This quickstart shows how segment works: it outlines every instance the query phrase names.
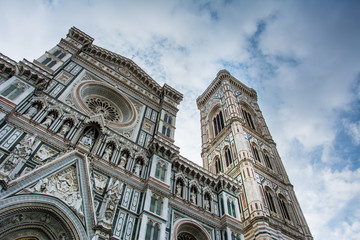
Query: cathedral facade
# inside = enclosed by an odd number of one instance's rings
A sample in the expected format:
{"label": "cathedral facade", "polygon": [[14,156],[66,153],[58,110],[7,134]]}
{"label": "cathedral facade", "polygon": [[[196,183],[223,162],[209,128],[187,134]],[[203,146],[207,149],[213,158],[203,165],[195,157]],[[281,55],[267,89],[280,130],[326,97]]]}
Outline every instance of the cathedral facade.
{"label": "cathedral facade", "polygon": [[174,139],[177,111],[183,95],[168,85],[161,86],[131,60],[93,44],[94,39],[73,26],[57,45],[32,62],[25,60],[16,62],[0,53],[0,239],[9,240],[77,239],[94,240],[106,239],[189,240],[313,239],[281,160],[258,105],[256,92],[243,84],[224,70],[220,71],[211,84],[197,100],[197,105],[200,111],[203,168],[180,155],[179,149],[174,143]]}

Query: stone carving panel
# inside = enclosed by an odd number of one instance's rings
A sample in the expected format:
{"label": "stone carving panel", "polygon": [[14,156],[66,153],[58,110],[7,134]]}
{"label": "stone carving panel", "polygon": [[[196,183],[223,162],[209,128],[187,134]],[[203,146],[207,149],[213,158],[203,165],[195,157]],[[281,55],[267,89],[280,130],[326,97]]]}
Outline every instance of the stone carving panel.
{"label": "stone carving panel", "polygon": [[29,191],[36,193],[40,193],[54,196],[65,202],[67,204],[81,216],[83,215],[82,207],[82,198],[80,192],[76,171],[76,167],[69,167],[69,168],[58,173],[50,177],[44,178],[37,182],[33,187],[29,188]]}
{"label": "stone carving panel", "polygon": [[53,157],[57,154],[58,154],[58,151],[52,148],[51,147],[44,144],[42,144],[40,148],[37,151],[33,157],[32,160],[36,162],[43,162],[47,160],[48,160]]}

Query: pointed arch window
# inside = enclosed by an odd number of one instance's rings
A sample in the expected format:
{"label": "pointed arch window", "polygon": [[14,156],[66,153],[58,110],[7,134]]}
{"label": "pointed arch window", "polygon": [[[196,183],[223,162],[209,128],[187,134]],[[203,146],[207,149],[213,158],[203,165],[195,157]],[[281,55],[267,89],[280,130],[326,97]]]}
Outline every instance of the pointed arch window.
{"label": "pointed arch window", "polygon": [[259,161],[260,162],[261,162],[260,157],[260,156],[256,147],[254,146],[252,146],[252,148],[255,160]]}
{"label": "pointed arch window", "polygon": [[43,65],[47,65],[51,60],[51,58],[46,58],[42,63]]}
{"label": "pointed arch window", "polygon": [[165,180],[166,172],[166,165],[164,164],[161,168],[160,180],[163,181]]}
{"label": "pointed arch window", "polygon": [[147,225],[146,230],[145,240],[158,240],[159,238],[159,234],[160,228],[158,223],[153,223],[152,221],[148,221]]}
{"label": "pointed arch window", "polygon": [[221,159],[217,158],[215,160],[215,172],[216,174],[222,171],[220,160]]}
{"label": "pointed arch window", "polygon": [[263,153],[264,158],[266,166],[271,169],[273,169],[271,164],[269,156],[265,153]]}
{"label": "pointed arch window", "polygon": [[162,163],[158,162],[156,166],[155,174],[155,178],[162,180],[160,181],[165,181],[166,173],[167,168],[165,163]]}
{"label": "pointed arch window", "polygon": [[10,100],[14,100],[24,92],[24,88],[17,88],[9,97]]}
{"label": "pointed arch window", "polygon": [[153,237],[152,240],[157,240],[159,237],[159,232],[160,228],[159,230],[159,224],[156,224],[154,227]]}
{"label": "pointed arch window", "polygon": [[155,178],[159,178],[160,175],[161,165],[159,161],[156,165],[155,174]]}
{"label": "pointed arch window", "polygon": [[56,50],[53,55],[59,58],[59,59],[63,59],[66,55],[66,53],[64,53],[64,52],[60,50]]}
{"label": "pointed arch window", "polygon": [[242,110],[242,113],[245,120],[248,126],[255,130],[256,130],[255,127],[254,122],[253,122],[251,114],[247,111],[246,110]]}
{"label": "pointed arch window", "polygon": [[222,111],[220,111],[213,119],[213,125],[215,136],[217,136],[224,127],[224,121]]}
{"label": "pointed arch window", "polygon": [[12,84],[4,90],[1,94],[2,96],[6,97],[10,100],[14,100],[24,92],[24,90],[25,86],[19,83],[16,83]]}
{"label": "pointed arch window", "polygon": [[56,50],[53,55],[56,56],[57,56],[62,52],[60,50]]}
{"label": "pointed arch window", "polygon": [[232,200],[227,199],[227,203],[228,211],[229,215],[235,217],[236,219],[236,214],[234,201]]}
{"label": "pointed arch window", "polygon": [[57,62],[57,61],[52,59],[49,57],[48,57],[43,61],[42,62],[43,65],[49,67],[47,68],[52,68]]}
{"label": "pointed arch window", "polygon": [[153,194],[151,197],[150,207],[150,211],[158,215],[161,215],[162,207],[162,198],[160,198],[160,197]]}
{"label": "pointed arch window", "polygon": [[226,148],[225,153],[226,166],[228,167],[231,163],[232,165],[232,157],[230,151],[230,149],[228,148]]}
{"label": "pointed arch window", "polygon": [[279,197],[280,206],[283,214],[285,218],[285,219],[290,220],[290,216],[288,210],[283,196],[281,194]]}
{"label": "pointed arch window", "polygon": [[275,213],[276,213],[276,210],[273,199],[271,192],[269,190],[265,190],[265,196],[268,203],[269,208],[270,210],[271,211]]}
{"label": "pointed arch window", "polygon": [[50,62],[47,66],[47,67],[52,68],[56,63],[56,61],[54,60]]}
{"label": "pointed arch window", "polygon": [[6,97],[12,92],[16,89],[17,89],[16,84],[12,84],[0,94],[5,97]]}

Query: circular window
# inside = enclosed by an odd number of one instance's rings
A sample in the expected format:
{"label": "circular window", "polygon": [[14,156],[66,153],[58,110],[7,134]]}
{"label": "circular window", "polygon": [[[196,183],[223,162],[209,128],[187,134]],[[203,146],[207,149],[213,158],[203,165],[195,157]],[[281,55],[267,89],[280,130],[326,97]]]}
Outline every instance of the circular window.
{"label": "circular window", "polygon": [[93,82],[85,82],[80,85],[76,90],[76,97],[78,102],[91,114],[101,114],[105,119],[111,123],[118,125],[128,125],[132,124],[135,120],[135,112],[134,108],[128,99],[115,89],[110,88],[101,84],[91,81]]}
{"label": "circular window", "polygon": [[96,114],[102,114],[105,119],[111,121],[116,122],[120,122],[122,118],[121,113],[114,104],[107,100],[100,97],[87,97],[85,101],[89,109],[93,111]]}

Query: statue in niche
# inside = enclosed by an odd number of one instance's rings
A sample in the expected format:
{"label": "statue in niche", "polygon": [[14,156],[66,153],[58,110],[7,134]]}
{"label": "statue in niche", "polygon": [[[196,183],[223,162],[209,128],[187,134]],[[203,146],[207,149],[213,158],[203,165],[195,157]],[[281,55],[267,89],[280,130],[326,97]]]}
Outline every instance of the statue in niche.
{"label": "statue in niche", "polygon": [[89,147],[91,147],[95,139],[95,132],[93,128],[92,128],[85,132],[85,133],[81,139],[80,142],[81,143],[86,146]]}
{"label": "statue in niche", "polygon": [[190,194],[190,199],[192,203],[196,204],[196,192],[194,188],[193,188]]}
{"label": "statue in niche", "polygon": [[176,186],[176,194],[178,197],[182,197],[182,185],[180,181],[179,180]]}
{"label": "statue in niche", "polygon": [[141,176],[140,175],[142,169],[142,166],[140,161],[137,161],[135,165],[135,169],[134,172],[137,176]]}
{"label": "statue in niche", "polygon": [[30,118],[31,118],[36,115],[37,111],[38,113],[38,108],[36,104],[31,105],[30,107],[25,114],[25,116],[29,117]]}
{"label": "statue in niche", "polygon": [[108,145],[105,150],[103,155],[103,159],[107,161],[109,161],[111,157],[113,150],[111,145]]}
{"label": "statue in niche", "polygon": [[63,136],[65,136],[69,131],[71,127],[71,123],[67,121],[68,122],[66,122],[63,124],[59,133]]}
{"label": "statue in niche", "polygon": [[43,123],[46,127],[50,127],[53,122],[55,119],[55,114],[53,113],[49,113],[46,118],[44,122]]}
{"label": "statue in niche", "polygon": [[210,211],[210,202],[208,198],[205,198],[204,205],[205,209],[208,211]]}
{"label": "statue in niche", "polygon": [[126,153],[125,153],[121,156],[120,161],[120,166],[121,168],[125,168],[127,161],[128,158]]}

